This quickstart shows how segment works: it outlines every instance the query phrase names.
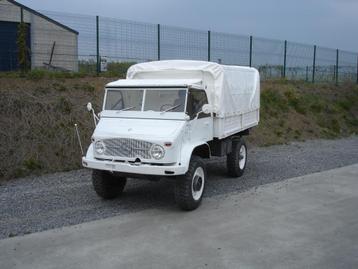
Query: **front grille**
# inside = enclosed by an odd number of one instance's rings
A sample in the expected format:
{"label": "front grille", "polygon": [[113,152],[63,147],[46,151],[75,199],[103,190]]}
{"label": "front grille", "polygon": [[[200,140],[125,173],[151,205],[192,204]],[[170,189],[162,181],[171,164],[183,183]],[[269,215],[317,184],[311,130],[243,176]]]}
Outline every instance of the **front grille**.
{"label": "front grille", "polygon": [[114,138],[112,139],[104,139],[103,142],[105,146],[105,150],[104,155],[121,157],[136,158],[151,159],[150,153],[150,149],[153,144],[149,142],[145,141],[127,138]]}

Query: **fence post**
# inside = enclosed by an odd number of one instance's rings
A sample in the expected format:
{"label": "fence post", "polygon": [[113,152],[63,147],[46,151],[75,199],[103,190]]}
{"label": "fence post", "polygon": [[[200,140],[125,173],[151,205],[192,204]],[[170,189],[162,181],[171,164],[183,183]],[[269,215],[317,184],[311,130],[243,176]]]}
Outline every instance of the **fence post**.
{"label": "fence post", "polygon": [[252,67],[252,56],[253,42],[253,37],[251,34],[250,39],[250,50],[249,54],[250,52],[249,57],[249,66]]}
{"label": "fence post", "polygon": [[23,7],[20,7],[20,22],[17,29],[16,33],[16,37],[17,49],[13,48],[9,48],[12,52],[9,53],[16,52],[16,57],[17,61],[15,66],[12,66],[13,63],[11,61],[11,68],[21,69],[21,72],[25,72],[30,68],[31,70],[31,57],[29,48],[26,36],[27,36],[28,28],[26,24],[24,22],[24,14]]}
{"label": "fence post", "polygon": [[357,79],[356,83],[358,84],[358,55],[357,58],[357,78],[355,79]]}
{"label": "fence post", "polygon": [[21,6],[20,11],[20,22],[23,23],[24,23],[23,9]]}
{"label": "fence post", "polygon": [[316,82],[315,81],[316,61],[316,53],[317,47],[318,46],[314,45],[314,50],[313,59],[313,63],[312,78],[312,83]]}
{"label": "fence post", "polygon": [[160,24],[157,24],[157,58],[159,62],[160,59]]}
{"label": "fence post", "polygon": [[333,67],[333,81],[336,82],[336,63]]}
{"label": "fence post", "polygon": [[209,29],[208,34],[208,60],[210,63],[211,57],[211,32]]}
{"label": "fence post", "polygon": [[309,80],[309,66],[306,66],[306,82],[310,81]]}
{"label": "fence post", "polygon": [[96,16],[96,55],[97,59],[96,60],[97,64],[96,69],[97,74],[99,74],[101,70],[100,69],[100,63],[99,46],[99,16]]}
{"label": "fence post", "polygon": [[283,78],[286,78],[286,68],[287,52],[287,40],[285,40],[284,45],[284,58],[283,73]]}
{"label": "fence post", "polygon": [[336,73],[335,77],[335,81],[336,85],[338,85],[339,77],[339,72],[338,74],[339,70],[339,49],[337,49],[336,52],[336,64],[335,69],[336,67],[335,73]]}

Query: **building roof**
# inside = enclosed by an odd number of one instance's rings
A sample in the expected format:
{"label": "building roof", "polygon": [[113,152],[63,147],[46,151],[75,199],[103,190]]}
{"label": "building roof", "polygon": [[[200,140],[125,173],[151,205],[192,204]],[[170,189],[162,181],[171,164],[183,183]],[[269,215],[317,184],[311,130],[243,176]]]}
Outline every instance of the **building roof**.
{"label": "building roof", "polygon": [[30,8],[21,4],[16,1],[12,0],[7,0],[8,2],[13,4],[28,11],[29,12],[34,14],[54,24],[55,24],[64,29],[74,33],[78,35],[79,33],[79,32],[65,25],[38,12],[37,11]]}

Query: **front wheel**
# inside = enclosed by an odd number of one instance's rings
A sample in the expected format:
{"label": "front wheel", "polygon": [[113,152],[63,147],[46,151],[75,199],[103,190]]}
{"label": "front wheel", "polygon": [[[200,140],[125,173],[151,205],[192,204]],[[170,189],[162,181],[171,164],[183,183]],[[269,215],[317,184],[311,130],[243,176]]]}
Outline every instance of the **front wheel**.
{"label": "front wheel", "polygon": [[234,177],[239,177],[243,175],[246,166],[247,158],[247,148],[245,143],[243,139],[241,138],[237,140],[232,141],[232,152],[227,155],[227,168],[229,176]]}
{"label": "front wheel", "polygon": [[180,208],[184,210],[189,211],[196,209],[200,204],[203,196],[205,185],[206,175],[206,171],[205,164],[201,158],[197,156],[192,156],[190,163],[189,168],[186,174],[177,178],[175,189],[175,198],[177,203]]}
{"label": "front wheel", "polygon": [[92,175],[92,182],[94,189],[98,196],[99,196],[105,199],[111,199],[115,198],[122,193],[126,184],[126,178],[124,177],[120,177],[116,176],[112,173],[107,171],[97,170],[93,170]]}

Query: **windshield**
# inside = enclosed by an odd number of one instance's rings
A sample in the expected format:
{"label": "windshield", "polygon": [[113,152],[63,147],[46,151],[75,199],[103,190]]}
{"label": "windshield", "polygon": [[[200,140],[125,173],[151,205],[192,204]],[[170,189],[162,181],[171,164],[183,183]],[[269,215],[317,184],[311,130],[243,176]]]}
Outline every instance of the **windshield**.
{"label": "windshield", "polygon": [[142,107],[142,103],[144,90],[108,90],[107,92],[105,106],[105,110],[124,110],[141,111]]}
{"label": "windshield", "polygon": [[186,90],[147,90],[146,93],[144,108],[144,111],[158,111],[162,112],[165,111],[180,112],[184,112],[185,98],[186,94]]}
{"label": "windshield", "polygon": [[134,89],[108,89],[107,92],[105,104],[105,110],[132,111],[144,111],[167,112],[184,112],[185,106],[186,96],[186,92],[187,92],[185,88],[169,89],[161,89],[149,88],[140,90]]}

